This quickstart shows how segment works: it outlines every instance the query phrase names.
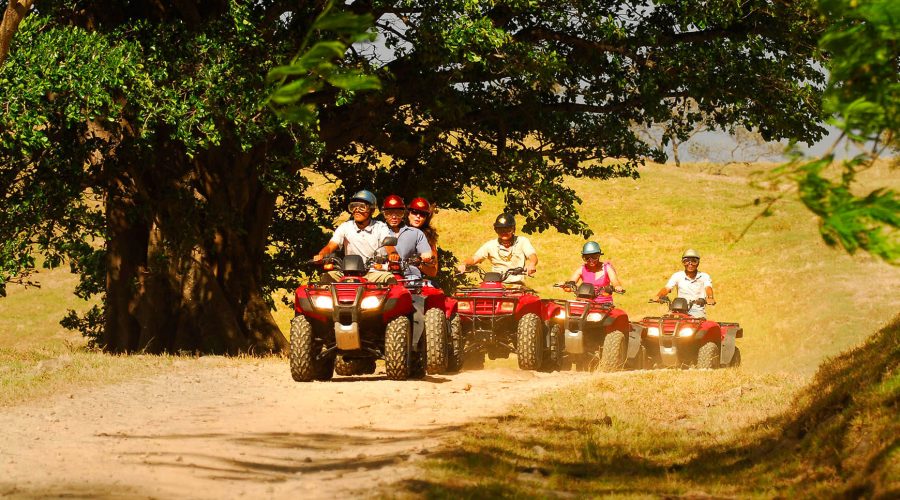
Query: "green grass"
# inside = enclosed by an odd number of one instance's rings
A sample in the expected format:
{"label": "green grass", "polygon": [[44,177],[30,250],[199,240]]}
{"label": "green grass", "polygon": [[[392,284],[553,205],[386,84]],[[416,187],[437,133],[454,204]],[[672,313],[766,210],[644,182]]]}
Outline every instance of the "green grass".
{"label": "green grass", "polygon": [[459,433],[459,439],[427,463],[428,473],[385,494],[392,497],[419,496],[430,498],[542,498],[562,496],[581,498],[607,497],[646,498],[672,497],[895,498],[900,492],[900,366],[900,316],[860,347],[823,365],[811,384],[795,395],[805,378],[781,374],[755,374],[742,369],[711,371],[659,371],[597,375],[587,384],[549,394],[516,408],[500,418],[473,424]]}

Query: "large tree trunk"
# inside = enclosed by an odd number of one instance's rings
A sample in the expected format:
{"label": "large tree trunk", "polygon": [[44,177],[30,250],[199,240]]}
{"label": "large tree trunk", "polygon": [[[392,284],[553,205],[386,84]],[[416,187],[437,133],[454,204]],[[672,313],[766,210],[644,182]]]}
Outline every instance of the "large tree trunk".
{"label": "large tree trunk", "polygon": [[181,176],[171,176],[173,158],[162,159],[160,167],[150,178],[135,179],[133,197],[149,205],[137,210],[127,197],[110,195],[108,202],[109,225],[106,327],[103,340],[107,349],[116,352],[150,352],[267,353],[283,350],[288,345],[274,320],[262,292],[262,263],[276,198],[259,183],[257,167],[263,161],[262,154],[236,152],[225,148],[198,155],[190,165],[184,165]]}

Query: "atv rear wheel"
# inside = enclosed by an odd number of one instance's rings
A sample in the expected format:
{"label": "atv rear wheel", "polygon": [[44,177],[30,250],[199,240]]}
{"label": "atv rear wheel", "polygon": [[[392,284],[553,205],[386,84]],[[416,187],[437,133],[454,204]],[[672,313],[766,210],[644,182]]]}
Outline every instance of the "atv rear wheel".
{"label": "atv rear wheel", "polygon": [[543,338],[543,325],[537,314],[531,313],[527,313],[519,320],[517,334],[517,349],[518,365],[520,369],[527,370],[536,370],[540,368],[542,363],[544,345]]}
{"label": "atv rear wheel", "polygon": [[425,327],[426,349],[424,353],[425,357],[425,365],[427,374],[438,374],[446,371],[448,364],[447,354],[448,348],[448,331],[446,317],[443,311],[437,308],[432,308],[425,313]]}
{"label": "atv rear wheel", "polygon": [[604,340],[601,357],[598,364],[598,371],[609,372],[617,371],[623,368],[626,362],[627,348],[626,338],[624,333],[620,331],[614,331],[607,334]]}
{"label": "atv rear wheel", "polygon": [[317,356],[321,351],[321,343],[314,338],[312,326],[304,316],[298,315],[291,321],[290,340],[290,351],[289,356],[291,375],[294,380],[300,382],[308,382],[315,379],[326,380],[331,378],[329,373],[326,379],[325,372],[330,371],[333,365],[328,361],[333,361],[333,358],[317,360]]}
{"label": "atv rear wheel", "polygon": [[347,376],[356,375],[372,374],[375,372],[376,364],[376,360],[373,358],[347,358],[343,356],[338,356],[335,361],[334,370],[337,375]]}
{"label": "atv rear wheel", "polygon": [[561,326],[556,323],[551,325],[545,325],[548,332],[549,342],[549,346],[545,352],[543,362],[539,371],[546,372],[553,372],[561,369],[564,346],[563,332]]}
{"label": "atv rear wheel", "polygon": [[463,367],[464,347],[464,339],[462,331],[461,322],[457,315],[454,315],[449,323],[449,341],[447,361],[447,372],[458,372]]}
{"label": "atv rear wheel", "polygon": [[697,363],[698,368],[712,369],[719,368],[720,364],[720,349],[717,343],[710,341],[702,345],[698,352]]}
{"label": "atv rear wheel", "polygon": [[404,380],[410,377],[410,357],[411,353],[410,344],[411,337],[410,323],[409,319],[403,315],[391,321],[387,326],[385,337],[385,365],[387,378],[393,380]]}

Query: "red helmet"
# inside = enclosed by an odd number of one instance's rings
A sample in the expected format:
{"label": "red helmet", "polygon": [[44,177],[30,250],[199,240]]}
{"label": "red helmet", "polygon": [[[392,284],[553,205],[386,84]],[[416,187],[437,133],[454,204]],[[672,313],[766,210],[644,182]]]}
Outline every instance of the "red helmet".
{"label": "red helmet", "polygon": [[410,202],[409,208],[413,210],[425,211],[431,213],[431,206],[429,202],[425,199],[421,197],[417,197]]}
{"label": "red helmet", "polygon": [[392,194],[386,197],[383,202],[382,209],[405,209],[406,207],[404,201],[400,196]]}

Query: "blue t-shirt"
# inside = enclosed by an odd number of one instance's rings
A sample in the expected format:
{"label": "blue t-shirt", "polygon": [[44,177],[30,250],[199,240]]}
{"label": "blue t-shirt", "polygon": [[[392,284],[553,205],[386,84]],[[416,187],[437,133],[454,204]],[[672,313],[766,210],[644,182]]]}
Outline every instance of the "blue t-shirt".
{"label": "blue t-shirt", "polygon": [[[429,253],[432,251],[425,235],[421,230],[408,226],[402,226],[398,232],[394,233],[397,238],[398,242],[395,248],[401,259],[405,259],[425,253]],[[414,266],[410,266],[404,277],[407,278],[420,278],[422,275],[419,269]]]}

